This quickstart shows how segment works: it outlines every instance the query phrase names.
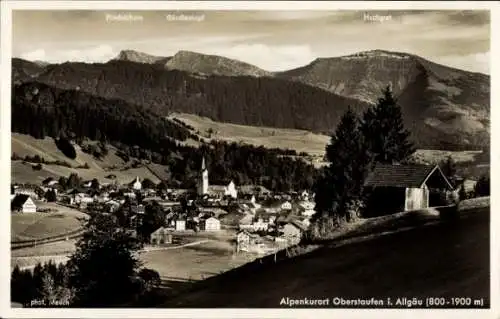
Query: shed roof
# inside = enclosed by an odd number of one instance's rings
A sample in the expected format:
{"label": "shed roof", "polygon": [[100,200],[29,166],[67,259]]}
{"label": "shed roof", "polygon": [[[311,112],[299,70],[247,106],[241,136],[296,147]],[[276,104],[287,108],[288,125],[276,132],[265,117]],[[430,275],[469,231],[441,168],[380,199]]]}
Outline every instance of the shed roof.
{"label": "shed roof", "polygon": [[451,186],[446,178],[443,174],[438,165],[431,166],[421,165],[399,165],[377,164],[373,170],[369,173],[364,185],[368,187],[399,187],[404,188],[408,187],[417,188],[421,187],[432,174],[437,173],[441,174],[447,184],[446,187],[451,187]]}
{"label": "shed roof", "polygon": [[22,194],[18,194],[12,199],[11,204],[11,209],[20,209],[30,197],[29,196],[29,195]]}

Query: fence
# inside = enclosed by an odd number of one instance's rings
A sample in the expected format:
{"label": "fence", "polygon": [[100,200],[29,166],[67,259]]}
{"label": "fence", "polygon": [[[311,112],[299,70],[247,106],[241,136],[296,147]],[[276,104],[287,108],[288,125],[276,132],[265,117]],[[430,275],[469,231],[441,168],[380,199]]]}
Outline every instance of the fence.
{"label": "fence", "polygon": [[55,242],[78,238],[82,236],[85,229],[81,228],[74,231],[69,232],[64,234],[56,235],[39,239],[30,240],[26,240],[11,242],[11,250],[13,250],[30,247],[43,244],[53,243]]}

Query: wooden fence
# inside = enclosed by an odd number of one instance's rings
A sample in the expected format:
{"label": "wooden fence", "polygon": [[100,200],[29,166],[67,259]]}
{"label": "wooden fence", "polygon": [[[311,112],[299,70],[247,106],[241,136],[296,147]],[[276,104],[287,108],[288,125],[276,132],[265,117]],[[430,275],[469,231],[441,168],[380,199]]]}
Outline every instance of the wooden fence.
{"label": "wooden fence", "polygon": [[22,248],[33,247],[38,245],[52,243],[71,239],[75,239],[81,237],[84,232],[84,228],[79,229],[66,233],[43,238],[39,239],[30,240],[26,240],[11,242],[11,250],[21,249]]}

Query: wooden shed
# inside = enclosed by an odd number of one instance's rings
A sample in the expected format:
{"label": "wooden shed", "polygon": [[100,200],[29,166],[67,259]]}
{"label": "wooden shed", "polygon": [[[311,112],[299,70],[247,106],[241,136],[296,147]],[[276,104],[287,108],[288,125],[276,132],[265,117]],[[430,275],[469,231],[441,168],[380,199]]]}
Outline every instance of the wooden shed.
{"label": "wooden shed", "polygon": [[443,195],[454,190],[452,186],[441,170],[438,165],[433,166],[417,165],[376,165],[367,178],[364,185],[366,194],[368,195],[365,217],[369,217],[385,215],[398,212],[416,210],[436,206],[446,205]]}

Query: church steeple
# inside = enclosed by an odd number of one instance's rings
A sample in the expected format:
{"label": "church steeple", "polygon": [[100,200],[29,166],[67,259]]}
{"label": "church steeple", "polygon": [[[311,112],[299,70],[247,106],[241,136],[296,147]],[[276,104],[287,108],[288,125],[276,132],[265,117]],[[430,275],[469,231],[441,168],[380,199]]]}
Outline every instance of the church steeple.
{"label": "church steeple", "polygon": [[202,160],[201,171],[202,171],[206,170],[205,159],[205,157],[203,157]]}
{"label": "church steeple", "polygon": [[198,195],[202,196],[208,194],[209,183],[208,176],[208,170],[206,166],[205,157],[203,157],[201,167],[200,174],[198,182]]}

